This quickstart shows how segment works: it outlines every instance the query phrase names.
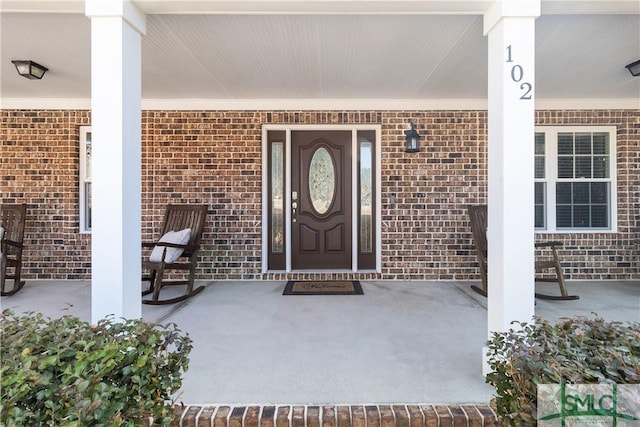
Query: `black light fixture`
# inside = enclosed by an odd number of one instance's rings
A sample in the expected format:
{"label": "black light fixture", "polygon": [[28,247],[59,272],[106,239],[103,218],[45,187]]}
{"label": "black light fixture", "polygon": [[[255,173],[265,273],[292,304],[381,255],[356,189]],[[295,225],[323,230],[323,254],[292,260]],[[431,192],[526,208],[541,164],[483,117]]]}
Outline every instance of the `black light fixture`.
{"label": "black light fixture", "polygon": [[405,131],[405,152],[419,152],[420,147],[419,144],[419,140],[420,136],[416,129],[414,124],[412,120],[408,118],[408,121],[410,128]]}
{"label": "black light fixture", "polygon": [[41,79],[48,70],[49,69],[33,61],[29,60],[12,60],[12,62],[15,66],[19,74],[24,77],[30,79]]}
{"label": "black light fixture", "polygon": [[625,66],[630,72],[632,75],[633,76],[640,76],[640,60],[638,60]]}

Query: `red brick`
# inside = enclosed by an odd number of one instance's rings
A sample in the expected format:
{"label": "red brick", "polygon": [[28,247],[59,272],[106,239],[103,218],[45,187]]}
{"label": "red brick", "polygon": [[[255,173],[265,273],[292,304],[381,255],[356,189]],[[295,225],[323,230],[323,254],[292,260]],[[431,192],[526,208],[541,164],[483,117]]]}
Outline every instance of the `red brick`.
{"label": "red brick", "polygon": [[[379,111],[142,111],[142,239],[153,240],[167,203],[209,203],[212,213],[203,237],[202,261],[195,277],[202,280],[268,279],[261,271],[262,236],[255,225],[261,223],[261,129],[263,124],[376,124],[381,126],[381,212],[385,225],[382,236],[382,273],[357,275],[356,279],[397,280],[479,280],[464,205],[486,202],[487,168],[487,111]],[[85,110],[0,110],[1,179],[0,203],[28,203],[23,273],[24,279],[89,279],[91,272],[91,235],[78,233],[79,125],[90,125],[90,112]],[[640,201],[640,193],[633,184],[640,180],[637,148],[640,144],[640,135],[636,129],[640,114],[637,110],[551,110],[535,112],[537,125],[611,125],[617,127],[618,233],[554,233],[543,238],[566,242],[562,255],[567,275],[572,279],[605,280],[626,280],[640,277],[635,257],[634,212]],[[422,151],[410,155],[402,151],[404,120],[411,116],[425,137]],[[396,194],[397,204],[389,205],[390,193]]]}

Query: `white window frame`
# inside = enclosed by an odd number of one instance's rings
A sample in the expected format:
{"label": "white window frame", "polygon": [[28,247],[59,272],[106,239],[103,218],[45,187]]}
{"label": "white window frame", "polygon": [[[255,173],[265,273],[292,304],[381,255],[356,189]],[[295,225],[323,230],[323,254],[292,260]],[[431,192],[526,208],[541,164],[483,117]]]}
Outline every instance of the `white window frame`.
{"label": "white window frame", "polygon": [[91,126],[80,126],[79,129],[79,229],[80,233],[91,233],[90,219],[90,215],[87,214],[87,206],[89,202],[89,196],[86,190],[86,183],[91,183],[91,165],[87,165],[87,142],[91,142]]}
{"label": "white window frame", "polygon": [[[536,178],[534,182],[546,182],[545,214],[546,218],[546,228],[535,228],[536,233],[612,233],[617,232],[617,168],[616,157],[617,149],[616,138],[617,130],[615,126],[535,126],[535,133],[545,133],[545,179]],[[610,186],[610,204],[609,208],[610,224],[608,228],[557,228],[556,223],[556,183],[561,182],[581,182],[581,179],[574,179],[570,180],[558,178],[558,157],[557,152],[558,134],[568,132],[597,132],[609,134],[609,166],[610,178],[584,179],[589,181],[608,182]]]}

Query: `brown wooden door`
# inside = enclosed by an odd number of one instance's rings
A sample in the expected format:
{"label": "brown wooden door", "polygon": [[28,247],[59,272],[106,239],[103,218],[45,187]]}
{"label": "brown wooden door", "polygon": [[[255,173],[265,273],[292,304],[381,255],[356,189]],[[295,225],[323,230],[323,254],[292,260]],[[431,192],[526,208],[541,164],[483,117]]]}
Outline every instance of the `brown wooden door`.
{"label": "brown wooden door", "polygon": [[292,237],[292,269],[352,269],[351,160],[351,131],[293,131],[291,135],[292,147],[291,223]]}

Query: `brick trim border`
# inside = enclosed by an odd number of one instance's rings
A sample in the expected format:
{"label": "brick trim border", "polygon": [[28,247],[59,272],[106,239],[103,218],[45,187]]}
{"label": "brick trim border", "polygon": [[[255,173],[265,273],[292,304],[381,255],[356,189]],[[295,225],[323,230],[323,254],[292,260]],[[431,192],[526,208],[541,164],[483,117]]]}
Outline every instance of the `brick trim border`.
{"label": "brick trim border", "polygon": [[176,406],[176,419],[172,425],[176,427],[446,427],[483,427],[500,426],[496,414],[488,405],[451,405],[415,404],[369,405],[286,405],[210,406]]}

